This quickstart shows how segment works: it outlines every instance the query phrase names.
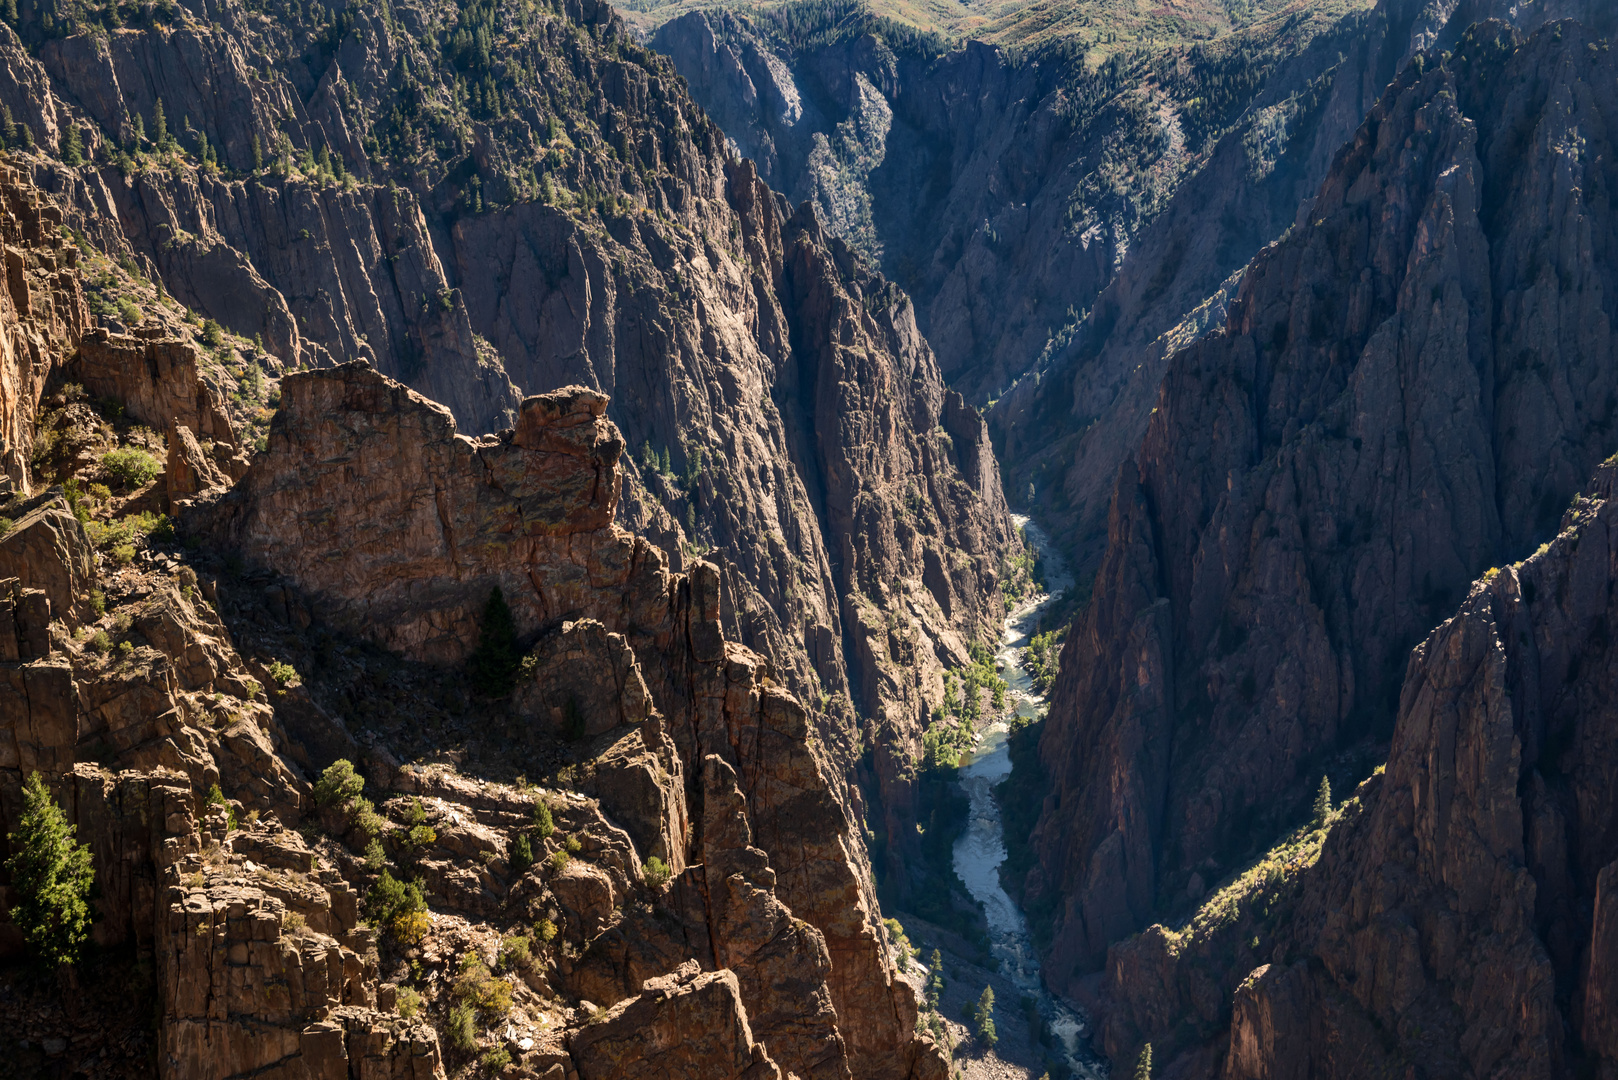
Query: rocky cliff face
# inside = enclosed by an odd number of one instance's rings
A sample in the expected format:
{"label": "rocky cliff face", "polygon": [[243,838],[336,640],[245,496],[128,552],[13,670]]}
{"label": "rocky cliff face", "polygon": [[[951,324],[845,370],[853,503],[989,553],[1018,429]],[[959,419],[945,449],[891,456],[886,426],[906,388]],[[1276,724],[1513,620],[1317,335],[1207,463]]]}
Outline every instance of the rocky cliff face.
{"label": "rocky cliff face", "polygon": [[[1612,798],[1611,723],[1600,702],[1609,673],[1610,582],[1615,564],[1614,465],[1603,465],[1562,517],[1560,534],[1525,561],[1493,570],[1474,584],[1458,610],[1411,653],[1388,762],[1310,835],[1276,850],[1176,931],[1155,926],[1108,956],[1109,1046],[1122,1055],[1150,1040],[1187,1074],[1233,1078],[1380,1075],[1407,1070],[1528,1076],[1605,1075],[1615,1066],[1610,1022],[1612,831],[1603,807]],[[1179,1023],[1186,1013],[1200,1014],[1200,1026]]]}
{"label": "rocky cliff face", "polygon": [[945,377],[973,403],[992,403],[989,418],[1019,503],[1032,483],[1031,508],[1090,571],[1099,552],[1112,473],[1141,435],[1173,343],[1158,340],[1172,329],[1193,337],[1222,319],[1225,281],[1288,225],[1397,66],[1416,14],[1375,18],[1351,5],[1253,22],[1213,44],[1124,52],[1097,67],[1055,48],[1020,57],[975,41],[949,52],[928,48],[871,19],[864,34],[830,26],[792,34],[724,12],[692,13],[666,23],[652,39],[692,82],[693,92],[773,186],[816,203],[824,221],[874,257],[918,299],[918,322],[938,352]]}
{"label": "rocky cliff face", "polygon": [[[983,422],[948,393],[907,298],[824,230],[815,215],[782,205],[693,103],[669,63],[637,46],[604,3],[527,8],[428,2],[354,9],[229,2],[166,6],[126,19],[68,5],[26,5],[15,27],[0,32],[0,55],[33,94],[0,95],[38,152],[24,158],[36,184],[54,194],[67,223],[133,281],[220,323],[240,348],[216,366],[206,354],[198,367],[224,395],[263,384],[248,412],[262,431],[281,374],[360,359],[447,407],[465,433],[512,429],[522,394],[577,383],[604,394],[627,449],[621,521],[655,541],[676,569],[705,554],[720,566],[726,634],[771,658],[780,680],[807,704],[846,784],[864,746],[883,746],[854,805],[895,836],[890,868],[901,891],[912,833],[909,786],[930,708],[942,700],[944,671],[966,663],[968,643],[991,636],[1004,612],[999,586],[1017,549]],[[176,434],[177,490],[189,495],[241,474],[240,463],[208,462],[207,432],[195,427],[198,456]],[[451,657],[460,625],[435,630]],[[67,165],[70,131],[89,163]],[[135,329],[100,311],[112,334]]]}
{"label": "rocky cliff face", "polygon": [[1548,27],[1523,43],[1499,23],[1471,30],[1448,56],[1419,55],[1388,91],[1335,163],[1301,227],[1251,265],[1223,330],[1174,358],[1138,457],[1119,474],[1097,593],[1070,633],[1041,753],[1055,784],[1035,838],[1042,862],[1029,877],[1029,894],[1055,901],[1057,977],[1098,968],[1108,945],[1239,861],[1255,833],[1273,835],[1303,806],[1329,752],[1390,731],[1405,652],[1476,574],[1549,534],[1566,499],[1609,448],[1612,406],[1606,247],[1610,242],[1605,150],[1570,158],[1564,148],[1610,115],[1608,53],[1577,23]]}
{"label": "rocky cliff face", "polygon": [[[523,640],[537,640],[534,671],[516,698],[517,716],[558,740],[640,729],[611,755],[603,802],[646,849],[684,872],[672,885],[667,912],[602,927],[576,977],[579,996],[609,1005],[690,959],[736,969],[754,1028],[784,1068],[799,1075],[883,1076],[895,1060],[915,1076],[944,1065],[914,1040],[916,1000],[891,967],[852,810],[843,799],[835,762],[813,743],[803,706],[772,682],[768,660],[724,639],[718,568],[699,561],[688,577],[670,574],[662,552],[612,524],[620,489],[621,441],[600,394],[576,387],[524,400],[515,431],[474,441],[458,435],[447,411],[361,364],[287,376],[268,451],[229,495],[194,507],[191,527],[253,563],[274,570],[327,625],[424,661],[459,660],[472,645],[491,589],[502,590]],[[817,1007],[806,1014],[791,987],[799,983]],[[675,755],[661,763],[643,752],[666,746]],[[566,731],[569,710],[580,718],[578,733]],[[817,929],[797,932],[793,912]],[[673,783],[646,783],[668,771]]]}
{"label": "rocky cliff face", "polygon": [[1339,148],[1415,50],[1450,47],[1465,27],[1482,18],[1510,19],[1526,31],[1556,18],[1579,18],[1602,33],[1612,25],[1610,9],[1580,1],[1526,5],[1385,0],[1375,5],[1317,5],[1264,17],[1231,13],[1236,25],[1212,42],[1122,51],[1099,65],[1053,46],[1016,55],[973,40],[951,50],[868,15],[821,25],[807,12],[789,20],[714,11],[688,13],[657,28],[652,44],[671,56],[699,100],[774,187],[817,204],[823,220],[881,263],[917,300],[919,320],[951,385],[986,410],[1010,492],[1057,537],[1087,581],[1102,556],[1114,474],[1143,436],[1170,356],[1219,324],[1249,259],[1300,221]]}
{"label": "rocky cliff face", "polygon": [[[581,386],[523,401],[511,431],[468,439],[446,410],[361,362],[285,375],[265,449],[245,471],[232,410],[208,382],[224,351],[170,335],[171,302],[127,334],[80,330],[92,318],[43,196],[14,176],[0,227],[22,271],[3,313],[8,341],[43,346],[37,366],[20,346],[5,374],[19,432],[6,450],[26,473],[0,507],[0,833],[15,826],[23,778],[39,771],[91,850],[101,891],[95,939],[114,953],[155,962],[156,1072],[164,1077],[221,1076],[269,1069],[313,1077],[434,1077],[475,1063],[531,1076],[633,1076],[650,1067],[699,1068],[707,1075],[943,1078],[948,1058],[917,1030],[917,997],[893,969],[845,765],[769,658],[725,637],[735,613],[721,569],[703,560],[676,574],[663,551],[615,525],[627,461],[604,394]],[[861,435],[860,451],[926,422],[933,468],[992,484],[980,418],[945,397],[898,300],[805,222],[784,245],[774,201],[755,206],[753,243],[778,250],[781,288],[794,314],[821,304],[838,336],[781,353],[817,365],[801,385],[854,423],[861,391],[877,406],[895,397],[878,349],[904,355],[911,398]],[[494,586],[508,596],[525,659],[506,703],[470,697],[460,670]],[[973,617],[969,589],[993,596],[995,567],[944,557],[925,600],[940,634]],[[865,539],[844,546],[851,574],[916,561],[945,543],[991,543],[931,521],[896,555]],[[825,504],[841,512],[862,493],[854,468],[878,466],[823,438],[808,451],[836,475]],[[105,1013],[76,1009],[45,1035],[46,1056],[75,1052]],[[364,762],[363,789],[316,797],[309,783],[336,757]],[[971,521],[982,498],[962,479],[934,496]],[[415,884],[418,907],[391,907],[388,872]],[[116,473],[112,450],[154,462],[158,475]],[[189,525],[184,546],[153,511],[171,506]],[[472,716],[488,740],[455,749]],[[0,949],[17,951],[15,928],[0,925]]]}
{"label": "rocky cliff face", "polygon": [[0,324],[6,335],[0,343],[0,466],[13,489],[29,491],[29,461],[34,445],[34,421],[50,372],[74,350],[86,329],[89,316],[76,274],[72,272],[80,253],[61,234],[62,210],[36,190],[15,169],[8,168],[0,175],[1,223],[0,241],[6,253],[7,288],[0,297]]}

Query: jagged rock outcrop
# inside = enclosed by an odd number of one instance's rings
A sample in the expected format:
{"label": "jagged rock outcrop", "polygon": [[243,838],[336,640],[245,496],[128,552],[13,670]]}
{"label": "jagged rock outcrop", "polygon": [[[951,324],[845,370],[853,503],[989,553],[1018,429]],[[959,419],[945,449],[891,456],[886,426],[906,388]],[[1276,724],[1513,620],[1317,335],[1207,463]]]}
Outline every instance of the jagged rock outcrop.
{"label": "jagged rock outcrop", "polygon": [[[575,738],[639,725],[638,740],[604,755],[607,774],[597,781],[604,805],[620,806],[644,848],[630,868],[665,845],[686,845],[687,795],[678,784],[658,783],[660,747],[668,740],[680,755],[660,771],[698,780],[704,812],[742,803],[735,776],[746,790],[744,827],[705,856],[670,851],[673,869],[703,860],[708,904],[726,910],[714,890],[734,887],[740,914],[688,918],[709,946],[678,935],[641,943],[655,957],[638,966],[617,952],[580,994],[618,985],[621,994],[694,954],[704,967],[736,963],[745,1002],[762,1030],[794,1031],[806,1021],[780,1000],[788,968],[825,1000],[818,1035],[784,1038],[780,1054],[812,1075],[937,1075],[945,1062],[915,1036],[914,992],[893,973],[852,824],[825,753],[813,747],[805,709],[771,679],[769,661],[724,638],[719,573],[701,562],[686,576],[670,575],[660,551],[611,525],[620,483],[617,466],[622,444],[599,393],[575,387],[524,400],[516,430],[474,441],[458,435],[447,411],[362,364],[287,376],[269,447],[234,490],[211,504],[195,503],[188,527],[278,573],[332,624],[428,660],[458,660],[473,642],[490,589],[501,587],[524,640],[535,640],[533,684],[517,692],[516,709],[537,713],[541,732],[576,724]],[[595,937],[615,907],[613,887],[599,888],[596,873],[567,871],[550,885]],[[567,690],[580,670],[602,675],[594,690]],[[638,757],[644,784],[623,784],[622,771]],[[748,830],[767,863],[746,861]],[[747,874],[713,878],[737,857]],[[762,942],[754,937],[762,925],[776,927]]]}
{"label": "jagged rock outcrop", "polygon": [[0,295],[0,469],[13,486],[26,493],[30,483],[29,462],[34,440],[34,418],[49,375],[76,347],[90,319],[76,273],[78,250],[61,235],[62,210],[30,185],[16,169],[7,166],[0,173],[0,239],[6,261],[6,289]]}
{"label": "jagged rock outcrop", "polygon": [[753,845],[747,804],[736,784],[735,770],[718,755],[709,755],[703,763],[704,814],[698,863],[674,880],[658,908],[626,921],[595,940],[571,978],[580,997],[613,1004],[694,956],[733,972],[754,1033],[785,1071],[801,1077],[848,1077],[848,1060],[827,981],[834,967],[822,933],[800,920],[775,896],[776,875],[765,852]]}
{"label": "jagged rock outcrop", "polygon": [[360,362],[287,376],[265,457],[212,511],[211,534],[260,565],[274,568],[319,606],[328,622],[422,661],[461,661],[476,642],[478,622],[492,589],[501,588],[525,637],[564,617],[654,625],[652,606],[665,602],[649,546],[609,527],[618,497],[617,459],[624,445],[611,423],[602,419],[606,397],[580,387],[524,400],[515,431],[474,441],[458,434],[449,412]]}
{"label": "jagged rock outcrop", "polygon": [[100,327],[85,333],[66,371],[91,397],[120,401],[129,416],[156,430],[170,431],[177,427],[189,431],[192,443],[208,442],[213,468],[237,479],[246,471],[247,461],[235,428],[216,390],[200,377],[198,350],[192,344],[169,336],[165,327],[152,323],[137,328],[133,335],[112,335]]}
{"label": "jagged rock outcrop", "polygon": [[1568,138],[1592,139],[1615,110],[1609,57],[1577,23],[1547,27],[1523,43],[1498,22],[1470,30],[1449,56],[1419,55],[1387,92],[1335,164],[1302,226],[1249,267],[1225,329],[1175,357],[1137,460],[1120,471],[1096,596],[1070,633],[1040,754],[1055,784],[1034,840],[1041,864],[1028,877],[1029,896],[1058,904],[1051,968],[1058,982],[1099,966],[1107,945],[1186,892],[1192,873],[1219,875],[1261,833],[1273,834],[1306,803],[1318,754],[1390,730],[1398,675],[1407,650],[1475,574],[1542,539],[1580,480],[1607,453],[1616,395],[1610,326],[1612,215],[1606,201],[1612,157],[1601,149],[1573,161],[1561,151]]}
{"label": "jagged rock outcrop", "polygon": [[700,1075],[721,1080],[776,1080],[783,1074],[761,1043],[755,1043],[733,974],[727,971],[700,974],[693,972],[649,980],[644,993],[612,1009],[600,1021],[574,1034],[569,1045],[582,1080],[617,1080],[646,1075]]}
{"label": "jagged rock outcrop", "polygon": [[17,515],[8,531],[0,539],[0,578],[18,578],[23,589],[41,591],[47,606],[43,616],[46,623],[56,619],[75,629],[91,615],[88,594],[95,577],[94,552],[84,529],[59,491],[52,490],[31,500],[8,506]]}
{"label": "jagged rock outcrop", "polygon": [[[162,1077],[211,1077],[272,1070],[319,1080],[341,1080],[358,1075],[414,1080],[443,1077],[438,1038],[430,1027],[376,1011],[375,931],[357,927],[356,898],[335,872],[328,870],[312,881],[306,871],[315,861],[294,832],[276,836],[265,831],[230,837],[206,851],[185,856],[166,871],[168,882],[159,903],[157,954],[163,1009],[158,1067]],[[238,845],[251,857],[232,857]]]}

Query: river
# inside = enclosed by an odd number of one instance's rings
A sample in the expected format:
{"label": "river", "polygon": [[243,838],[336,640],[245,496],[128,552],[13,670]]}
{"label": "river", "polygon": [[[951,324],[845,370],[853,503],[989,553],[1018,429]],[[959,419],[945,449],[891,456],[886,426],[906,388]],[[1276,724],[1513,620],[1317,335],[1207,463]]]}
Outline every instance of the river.
{"label": "river", "polygon": [[[1000,885],[999,868],[1007,856],[999,807],[992,791],[1011,771],[1006,723],[999,720],[981,732],[975,750],[963,757],[957,781],[970,801],[970,817],[967,830],[953,848],[953,867],[970,893],[985,909],[992,955],[1002,975],[1037,1000],[1040,1013],[1060,1046],[1060,1054],[1076,1077],[1097,1078],[1108,1076],[1107,1066],[1089,1051],[1086,1041],[1089,1029],[1087,1019],[1076,1006],[1050,993],[1043,984],[1026,917]],[[1018,716],[1032,718],[1041,714],[1048,705],[1018,661],[1044,611],[1072,582],[1046,536],[1022,514],[1012,517],[1041,555],[1047,591],[1019,605],[1007,617],[997,658],[1008,685],[1007,698]]]}

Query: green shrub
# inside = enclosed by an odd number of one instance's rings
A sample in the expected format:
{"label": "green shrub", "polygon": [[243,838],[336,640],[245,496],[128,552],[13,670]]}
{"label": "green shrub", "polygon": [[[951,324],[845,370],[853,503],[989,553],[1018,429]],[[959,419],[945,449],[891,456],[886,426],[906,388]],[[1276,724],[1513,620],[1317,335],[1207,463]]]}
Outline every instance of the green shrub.
{"label": "green shrub", "polygon": [[203,343],[210,348],[218,348],[223,342],[223,333],[220,324],[212,318],[208,318],[202,323],[201,336]]}
{"label": "green shrub", "polygon": [[89,640],[90,647],[98,653],[105,654],[112,649],[112,642],[105,630],[97,630]]}
{"label": "green shrub", "polygon": [[404,823],[408,826],[416,826],[424,824],[426,820],[426,812],[424,806],[419,798],[414,798],[406,807],[403,816]]}
{"label": "green shrub", "polygon": [[140,308],[128,298],[123,298],[118,301],[117,306],[120,318],[125,323],[132,326],[139,324],[142,318],[142,313]]}
{"label": "green shrub", "polygon": [[547,839],[554,833],[554,821],[551,809],[547,803],[540,801],[535,804],[533,818],[535,831],[541,840]]}
{"label": "green shrub", "polygon": [[448,1039],[452,1046],[463,1051],[470,1051],[476,1047],[476,1032],[472,1005],[463,1003],[453,1006],[450,1011],[446,1032]]}
{"label": "green shrub", "polygon": [[345,759],[339,759],[325,769],[314,787],[314,795],[317,805],[324,806],[339,802],[344,802],[361,794],[364,787],[364,779],[357,775],[351,762]]}
{"label": "green shrub", "polygon": [[1332,796],[1329,778],[1323,775],[1312,809],[1312,823],[1315,828],[1324,828],[1328,822],[1332,811]]}
{"label": "green shrub", "polygon": [[385,851],[379,839],[374,837],[367,844],[364,854],[364,860],[367,870],[374,872],[382,870],[386,865],[386,856]]}
{"label": "green shrub", "polygon": [[570,856],[566,850],[558,850],[550,856],[549,862],[553,869],[559,872],[565,869],[570,860]]}
{"label": "green shrub", "polygon": [[372,802],[361,795],[352,800],[349,806],[350,824],[369,839],[375,839],[385,831],[387,824],[385,819],[377,812]]}
{"label": "green shrub", "polygon": [[[102,550],[114,553],[126,547],[132,560],[135,541],[146,539],[169,540],[173,538],[173,521],[166,516],[149,512],[142,512],[105,523],[89,517],[88,508],[80,498],[75,505],[76,493],[68,492],[69,502],[74,505],[75,515],[79,516],[92,543]],[[103,485],[91,485],[92,489],[99,488],[106,490]]]}
{"label": "green shrub", "polygon": [[235,810],[226,799],[217,783],[211,787],[206,799],[206,805],[211,806],[220,806],[226,809],[228,821],[228,829],[233,830],[239,827],[237,814]]}
{"label": "green shrub", "polygon": [[454,994],[461,1002],[472,1005],[484,1012],[498,1016],[503,1015],[510,1010],[512,1002],[512,987],[506,980],[493,976],[479,953],[474,950],[464,955],[460,963],[459,973],[452,988]]}
{"label": "green shrub", "polygon": [[432,847],[437,841],[436,831],[427,825],[416,825],[407,830],[403,842],[410,850],[419,851]]}
{"label": "green shrub", "polygon": [[88,845],[74,843],[76,827],[69,824],[35,772],[23,786],[24,802],[17,829],[7,836],[13,853],[4,863],[11,878],[10,920],[18,927],[30,952],[42,963],[56,965],[75,964],[89,935],[91,916],[88,900],[95,878]]}
{"label": "green shrub", "polygon": [[511,1056],[508,1050],[503,1046],[498,1046],[484,1053],[481,1059],[481,1063],[485,1069],[498,1074],[511,1063]]}
{"label": "green shrub", "polygon": [[284,689],[299,684],[299,677],[297,671],[292,665],[279,661],[273,661],[267,668],[268,673],[273,681],[280,687]]}
{"label": "green shrub", "polygon": [[535,937],[544,944],[549,944],[557,935],[557,926],[548,918],[541,917],[534,925]]}
{"label": "green shrub", "polygon": [[671,870],[669,866],[656,856],[650,856],[643,865],[643,881],[650,889],[660,889],[667,883],[671,875]]}
{"label": "green shrub", "polygon": [[101,464],[114,484],[127,491],[138,489],[153,480],[162,470],[157,461],[145,451],[131,447],[124,447],[110,451],[102,457]]}
{"label": "green shrub", "polygon": [[519,834],[512,847],[510,858],[510,863],[513,874],[520,875],[533,865],[534,857],[531,842],[526,834]]}
{"label": "green shrub", "polygon": [[422,1004],[422,996],[413,988],[406,986],[400,986],[397,992],[396,1001],[397,1011],[401,1017],[407,1020],[413,1018],[420,1009]]}
{"label": "green shrub", "polygon": [[366,913],[373,924],[401,936],[400,930],[413,926],[417,915],[425,916],[426,904],[420,885],[416,882],[404,882],[396,879],[384,868],[380,877],[367,894]]}
{"label": "green shrub", "polygon": [[503,969],[508,969],[514,966],[526,967],[531,959],[531,938],[521,935],[511,935],[502,941],[498,959],[498,966]]}
{"label": "green shrub", "polygon": [[568,836],[565,841],[564,846],[569,855],[578,855],[582,850],[582,845],[578,838],[573,836]]}

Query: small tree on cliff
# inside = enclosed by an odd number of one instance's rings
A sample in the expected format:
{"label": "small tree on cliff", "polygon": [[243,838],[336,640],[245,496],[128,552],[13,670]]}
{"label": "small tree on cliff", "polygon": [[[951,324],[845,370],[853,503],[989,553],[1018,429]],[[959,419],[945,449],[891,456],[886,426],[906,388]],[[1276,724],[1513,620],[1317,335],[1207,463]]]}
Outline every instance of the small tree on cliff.
{"label": "small tree on cliff", "polygon": [[474,688],[478,693],[491,697],[504,697],[514,689],[521,659],[517,645],[514,619],[500,589],[496,587],[492,591],[484,610],[478,644],[468,660],[468,673]]}
{"label": "small tree on cliff", "polygon": [[1147,1043],[1143,1047],[1137,1060],[1132,1080],[1150,1080],[1153,1066],[1153,1056],[1151,1043]]}
{"label": "small tree on cliff", "polygon": [[7,836],[14,851],[5,863],[12,880],[13,900],[9,916],[22,932],[29,950],[44,964],[74,965],[88,936],[91,917],[88,901],[95,877],[88,846],[74,842],[75,832],[35,771],[24,785],[24,807],[16,830]]}
{"label": "small tree on cliff", "polygon": [[1315,828],[1323,828],[1326,824],[1332,810],[1332,796],[1329,778],[1323,775],[1312,809],[1312,821]]}
{"label": "small tree on cliff", "polygon": [[84,143],[78,126],[75,122],[67,125],[66,135],[62,149],[62,161],[69,166],[77,166],[84,163]]}
{"label": "small tree on cliff", "polygon": [[992,1049],[997,1044],[997,1034],[993,1016],[994,998],[992,987],[986,986],[974,1010],[975,1028],[977,1036],[986,1048]]}

